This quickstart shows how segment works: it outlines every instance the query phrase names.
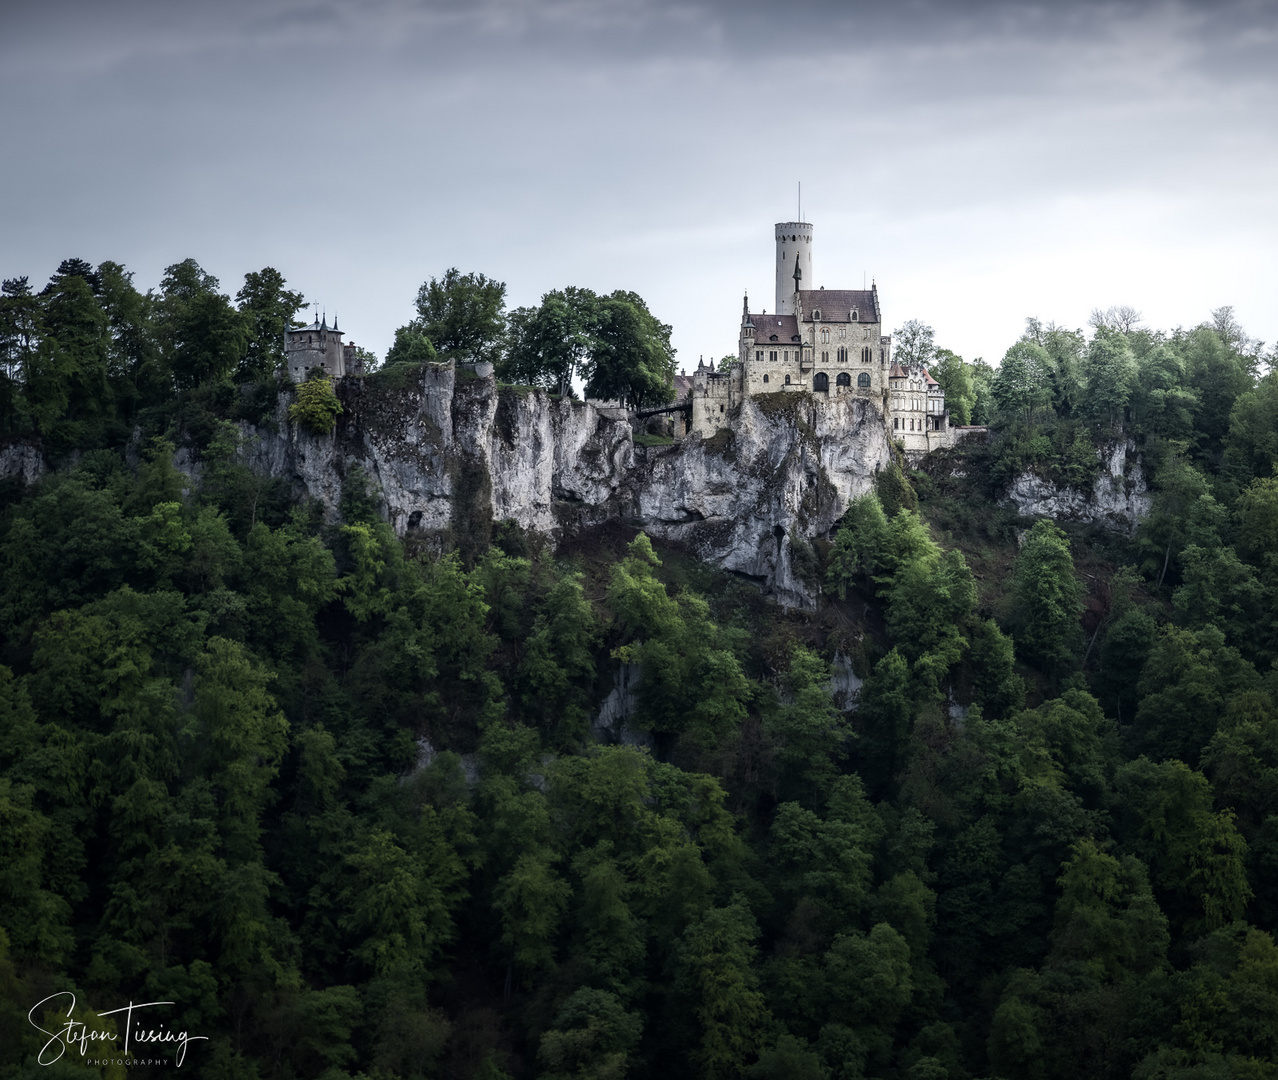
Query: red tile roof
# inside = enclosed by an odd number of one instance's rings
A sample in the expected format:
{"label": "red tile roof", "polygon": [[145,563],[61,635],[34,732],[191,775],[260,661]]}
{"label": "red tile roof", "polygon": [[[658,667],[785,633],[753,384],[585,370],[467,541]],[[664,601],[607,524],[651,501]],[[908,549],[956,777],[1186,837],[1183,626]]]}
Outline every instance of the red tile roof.
{"label": "red tile roof", "polygon": [[907,378],[906,372],[905,372],[896,361],[893,361],[890,368],[889,374],[889,378]]}

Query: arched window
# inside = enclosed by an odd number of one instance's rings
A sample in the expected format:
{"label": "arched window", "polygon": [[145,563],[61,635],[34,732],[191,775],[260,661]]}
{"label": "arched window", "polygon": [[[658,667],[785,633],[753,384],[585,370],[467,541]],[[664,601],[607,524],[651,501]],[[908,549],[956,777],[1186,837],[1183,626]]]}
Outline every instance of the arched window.
{"label": "arched window", "polygon": [[791,382],[791,377],[788,373],[785,376],[785,384],[789,385]]}
{"label": "arched window", "polygon": [[769,382],[769,374],[765,373],[762,380],[765,384]]}
{"label": "arched window", "polygon": [[829,388],[829,382],[828,375],[823,372],[819,372],[815,375],[813,387],[815,391],[822,392],[828,392]]}
{"label": "arched window", "polygon": [[868,372],[861,372],[858,376],[858,387],[865,388],[869,388],[871,384],[870,376]]}
{"label": "arched window", "polygon": [[814,321],[819,321],[821,317],[820,311],[814,309],[812,314]]}
{"label": "arched window", "polygon": [[836,384],[839,387],[851,387],[851,378],[849,373],[845,372],[842,372],[837,375]]}
{"label": "arched window", "polygon": [[872,358],[872,350],[867,346],[862,348],[861,358],[862,362],[867,364],[871,362]]}
{"label": "arched window", "polygon": [[821,357],[822,363],[828,363],[829,356],[828,351],[822,351]]}
{"label": "arched window", "polygon": [[850,321],[859,321],[858,313],[856,309],[852,309],[850,316]]}
{"label": "arched window", "polygon": [[823,328],[820,333],[821,342],[824,344],[830,342],[830,333],[827,328]]}

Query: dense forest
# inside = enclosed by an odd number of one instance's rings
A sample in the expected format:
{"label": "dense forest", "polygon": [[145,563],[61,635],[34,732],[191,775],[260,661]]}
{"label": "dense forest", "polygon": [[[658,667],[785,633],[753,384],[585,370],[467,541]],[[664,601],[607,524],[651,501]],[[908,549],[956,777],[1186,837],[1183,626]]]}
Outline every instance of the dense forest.
{"label": "dense forest", "polygon": [[[996,368],[940,349],[918,321],[896,333],[900,354],[932,363],[956,419],[991,425],[991,436],[908,468],[900,457],[825,538],[792,538],[794,562],[823,597],[816,611],[783,611],[755,586],[614,523],[560,544],[495,521],[485,548],[460,536],[397,539],[365,474],[350,469],[335,517],[241,464],[237,421],[274,418],[282,331],[303,304],[273,269],[250,274],[234,301],[192,261],[171,266],[158,290],[141,293],[120,265],[66,261],[41,293],[12,278],[0,298],[1,422],[7,449],[36,444],[55,469],[28,486],[11,476],[0,492],[0,1078],[128,1074],[73,1046],[50,1066],[41,1055],[71,990],[88,1031],[117,1035],[128,1002],[174,1002],[163,1022],[192,1036],[181,1067],[218,1080],[662,1077],[927,1080],[1107,1077],[1174,1080],[1278,1077],[1278,374],[1225,308],[1195,328],[1151,331],[1127,308],[1096,313],[1088,333],[1031,320]],[[500,283],[458,275],[427,283],[376,380],[442,357],[491,357],[502,374],[570,392],[570,375],[610,370],[641,401],[669,358],[668,333],[634,295],[565,290],[507,317]],[[1131,441],[1152,487],[1152,510],[1132,534],[1016,516],[999,498],[1023,472],[1086,491],[1114,445]],[[640,673],[625,738],[591,721],[623,670]],[[855,710],[836,707],[831,672],[849,665],[862,682]],[[200,464],[196,480],[174,466],[177,451]]]}

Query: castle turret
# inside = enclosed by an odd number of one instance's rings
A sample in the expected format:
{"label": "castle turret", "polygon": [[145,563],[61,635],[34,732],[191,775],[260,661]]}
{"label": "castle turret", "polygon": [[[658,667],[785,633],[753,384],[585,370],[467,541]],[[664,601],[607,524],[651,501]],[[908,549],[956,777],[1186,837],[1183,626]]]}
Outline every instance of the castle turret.
{"label": "castle turret", "polygon": [[776,254],[776,312],[780,315],[795,315],[794,294],[800,288],[813,288],[812,259],[812,224],[800,222],[784,222],[775,224]]}
{"label": "castle turret", "polygon": [[285,334],[285,360],[289,377],[295,382],[304,381],[311,368],[319,368],[328,376],[341,377],[346,374],[345,355],[342,340],[342,333],[337,329],[336,318],[333,327],[328,327],[325,314],[322,319],[300,328],[287,328]]}

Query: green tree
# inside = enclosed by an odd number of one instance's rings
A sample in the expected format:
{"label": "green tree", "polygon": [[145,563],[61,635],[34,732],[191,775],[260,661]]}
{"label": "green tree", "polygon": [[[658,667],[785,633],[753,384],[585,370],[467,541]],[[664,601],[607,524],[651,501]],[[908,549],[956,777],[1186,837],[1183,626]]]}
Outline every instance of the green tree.
{"label": "green tree", "polygon": [[845,600],[848,589],[860,576],[867,591],[872,587],[872,578],[887,547],[888,539],[888,519],[876,493],[870,491],[849,501],[848,509],[843,518],[828,560],[826,586],[837,592],[840,600]]}
{"label": "green tree", "polygon": [[892,333],[892,355],[900,364],[930,364],[936,352],[933,328],[916,319],[911,319]]}
{"label": "green tree", "polygon": [[647,536],[641,532],[629,546],[627,558],[613,568],[608,596],[626,643],[613,651],[619,660],[638,663],[641,670],[638,721],[650,730],[664,734],[685,736],[694,744],[709,747],[729,738],[745,715],[745,700],[750,687],[727,640],[710,618],[708,605],[702,598],[685,591],[672,598],[653,572],[660,563]]}
{"label": "green tree", "polygon": [[626,1011],[621,1001],[608,991],[582,987],[571,994],[558,1010],[552,1028],[541,1036],[537,1056],[545,1070],[540,1074],[550,1080],[622,1080],[628,1070],[631,1055],[637,1047],[643,1026],[642,1015]]}
{"label": "green tree", "polygon": [[[482,361],[496,362],[502,354],[506,330],[505,303],[506,285],[479,273],[462,274],[455,266],[446,271],[441,279],[432,278],[419,288],[416,299],[417,319],[409,326],[427,340],[440,356],[468,362]],[[408,358],[396,355],[395,361]]]}
{"label": "green tree", "polygon": [[109,331],[107,318],[91,286],[81,273],[58,273],[42,294],[41,339],[30,359],[24,386],[27,407],[41,433],[58,449],[99,445],[115,411],[108,368]]}
{"label": "green tree", "polygon": [[675,353],[670,344],[671,326],[660,323],[649,311],[645,302],[636,293],[618,290],[598,299],[595,309],[594,343],[590,354],[579,367],[586,381],[586,397],[607,399],[620,399],[636,408],[667,402],[674,398]]}
{"label": "green tree", "polygon": [[1215,459],[1226,443],[1229,430],[1231,413],[1238,398],[1252,386],[1246,360],[1227,344],[1215,330],[1204,326],[1193,330],[1181,340],[1180,346],[1184,356],[1189,388],[1197,395],[1198,403],[1195,419],[1195,431],[1200,453],[1208,459]]}
{"label": "green tree", "polygon": [[1240,393],[1233,403],[1229,419],[1229,439],[1225,456],[1230,464],[1244,476],[1271,477],[1278,475],[1278,371],[1270,371],[1255,386]]}
{"label": "green tree", "polygon": [[1051,962],[1059,965],[1070,960],[1098,980],[1119,981],[1148,973],[1166,965],[1166,952],[1170,942],[1167,920],[1155,902],[1148,883],[1145,867],[1133,855],[1118,859],[1101,851],[1090,837],[1076,842],[1057,882],[1063,892],[1056,906]]}
{"label": "green tree", "polygon": [[386,356],[386,368],[401,364],[412,365],[437,362],[439,358],[437,350],[430,339],[412,325],[396,329],[394,340]]}
{"label": "green tree", "polygon": [[571,394],[573,376],[597,346],[594,335],[599,318],[598,297],[588,289],[570,287],[545,293],[538,308],[518,308],[510,315],[510,347],[498,366],[498,376],[506,381],[554,389],[561,395]]}
{"label": "green tree", "polygon": [[1051,393],[1049,380],[1050,360],[1045,349],[1031,342],[1022,340],[1008,349],[990,384],[990,393],[997,410],[1008,420],[1016,418],[1028,426],[1036,411],[1049,404]]}
{"label": "green tree", "polygon": [[1215,732],[1232,696],[1258,690],[1260,681],[1254,667],[1234,648],[1228,646],[1220,630],[1212,625],[1196,631],[1166,625],[1152,646],[1139,679],[1140,701],[1135,720],[1142,747],[1160,758],[1174,757],[1193,765]]}
{"label": "green tree", "polygon": [[205,272],[193,258],[166,268],[157,305],[157,321],[163,359],[172,382],[179,390],[191,389],[203,383],[223,381],[234,372],[244,353],[249,334],[248,318],[233,307],[229,297],[218,292],[219,280]]}
{"label": "green tree", "polygon": [[835,773],[835,763],[850,735],[843,717],[834,706],[830,690],[830,666],[816,654],[796,643],[791,650],[789,671],[782,687],[783,697],[775,713],[766,719],[767,730],[781,743],[778,757],[780,786],[795,798],[798,793],[823,794],[826,786]]}
{"label": "green tree", "polygon": [[1112,429],[1120,424],[1135,389],[1138,372],[1136,360],[1124,335],[1101,325],[1087,349],[1083,365],[1085,384],[1082,406],[1083,414],[1097,421],[1105,421]]}
{"label": "green tree", "polygon": [[343,410],[330,379],[325,376],[317,369],[312,369],[307,378],[296,390],[297,400],[289,406],[289,418],[311,434],[321,436],[329,434],[336,425],[336,418]]}
{"label": "green tree", "polygon": [[304,304],[303,294],[285,289],[285,277],[272,267],[266,267],[259,271],[246,273],[243,285],[236,295],[238,310],[247,322],[247,336],[243,356],[238,365],[236,375],[240,381],[268,381],[284,363],[283,343],[285,331],[296,324],[295,315]]}
{"label": "green tree", "polygon": [[758,929],[744,901],[737,897],[729,906],[710,910],[684,934],[678,956],[678,989],[700,1026],[700,1043],[694,1055],[699,1075],[712,1079],[738,1076],[759,1046],[770,1017],[753,968]]}
{"label": "green tree", "polygon": [[107,351],[107,371],[113,404],[119,420],[127,422],[140,402],[156,400],[155,381],[160,375],[154,321],[154,297],[140,292],[133,284],[133,273],[117,263],[106,260],[96,269],[101,285],[100,303],[108,318],[109,340]]}
{"label": "green tree", "polygon": [[1079,622],[1082,611],[1083,588],[1076,577],[1068,539],[1050,520],[1040,518],[1026,535],[1015,563],[1013,585],[1017,607],[1016,641],[1026,657],[1049,671],[1059,671],[1076,656],[1081,634]]}
{"label": "green tree", "polygon": [[1152,883],[1162,900],[1162,906],[1179,930],[1202,934],[1240,918],[1253,893],[1246,876],[1247,844],[1237,830],[1233,810],[1213,811],[1211,787],[1205,777],[1176,759],[1155,764],[1142,757],[1119,768],[1116,782],[1122,802],[1122,828],[1129,848],[1149,866]]}
{"label": "green tree", "polygon": [[947,349],[937,349],[936,354],[936,365],[932,373],[942,387],[945,397],[945,407],[950,414],[952,422],[959,425],[972,424],[972,412],[977,398],[970,368],[959,355]]}

